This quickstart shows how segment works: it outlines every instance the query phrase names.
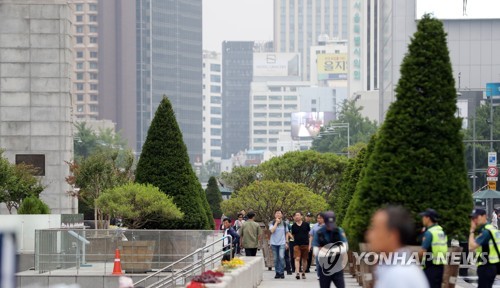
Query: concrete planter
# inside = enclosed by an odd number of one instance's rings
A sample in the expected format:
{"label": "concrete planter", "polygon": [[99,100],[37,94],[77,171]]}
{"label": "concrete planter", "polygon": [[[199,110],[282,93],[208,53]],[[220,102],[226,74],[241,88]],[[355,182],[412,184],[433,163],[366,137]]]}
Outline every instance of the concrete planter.
{"label": "concrete planter", "polygon": [[152,264],[156,243],[155,241],[124,241],[119,244],[121,253],[121,261],[122,269],[125,270],[125,273],[144,273],[148,272],[152,270]]}

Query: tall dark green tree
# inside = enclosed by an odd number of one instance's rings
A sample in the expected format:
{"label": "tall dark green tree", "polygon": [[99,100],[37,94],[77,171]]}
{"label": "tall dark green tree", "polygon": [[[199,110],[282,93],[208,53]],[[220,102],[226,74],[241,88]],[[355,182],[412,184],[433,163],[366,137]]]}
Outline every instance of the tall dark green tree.
{"label": "tall dark green tree", "polygon": [[349,208],[347,218],[351,218],[349,227],[345,227],[353,246],[362,241],[372,213],[385,204],[400,204],[412,211],[417,219],[418,213],[429,207],[437,210],[441,217],[440,221],[450,238],[465,238],[469,224],[468,215],[472,208],[472,195],[468,188],[461,129],[461,119],[456,117],[456,91],[445,33],[442,22],[426,14],[418,23],[418,28],[412,39],[401,67],[401,76],[396,89],[397,99],[390,107],[384,123],[379,132],[374,151],[371,155],[366,170]]}
{"label": "tall dark green tree", "polygon": [[213,218],[218,219],[222,216],[222,211],[220,205],[222,201],[223,201],[221,192],[219,189],[216,178],[212,176],[209,180],[208,183],[207,187],[205,191],[206,193],[206,197],[211,208],[211,210],[213,214]]}
{"label": "tall dark green tree", "polygon": [[137,167],[136,174],[136,182],[145,184],[148,183],[157,187],[166,194],[172,196],[177,207],[184,213],[184,218],[180,220],[163,221],[160,226],[148,228],[181,229],[209,229],[210,225],[200,192],[202,189],[190,164],[186,146],[183,140],[182,134],[180,130],[170,101],[164,97],[157,110],[148,132]]}

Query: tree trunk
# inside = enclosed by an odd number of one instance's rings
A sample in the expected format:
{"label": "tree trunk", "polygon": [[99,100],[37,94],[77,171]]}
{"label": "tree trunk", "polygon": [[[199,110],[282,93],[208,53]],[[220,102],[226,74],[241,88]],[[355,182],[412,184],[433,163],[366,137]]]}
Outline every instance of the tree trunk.
{"label": "tree trunk", "polygon": [[98,227],[98,222],[97,213],[98,215],[97,211],[98,209],[96,203],[96,199],[94,199],[94,216],[95,228],[97,231]]}

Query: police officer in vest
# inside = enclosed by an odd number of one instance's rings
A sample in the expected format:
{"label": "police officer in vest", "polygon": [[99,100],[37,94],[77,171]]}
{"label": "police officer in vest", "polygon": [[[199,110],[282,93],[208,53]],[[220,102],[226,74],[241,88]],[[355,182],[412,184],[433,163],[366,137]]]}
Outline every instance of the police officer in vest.
{"label": "police officer in vest", "polygon": [[438,213],[433,209],[428,209],[420,214],[425,230],[422,240],[422,248],[424,255],[424,267],[423,265],[424,272],[429,283],[430,288],[440,288],[442,284],[443,278],[444,266],[446,263],[446,254],[448,250],[447,245],[447,237],[443,230],[443,228],[437,224],[438,218]]}
{"label": "police officer in vest", "polygon": [[[478,280],[478,288],[489,288],[493,286],[497,272],[496,263],[499,263],[499,256],[498,247],[500,247],[500,235],[497,229],[496,229],[486,221],[488,216],[485,210],[481,209],[475,209],[470,216],[471,220],[470,232],[468,245],[471,252],[475,250],[477,251],[478,266],[477,270]],[[475,238],[476,231],[479,235]]]}

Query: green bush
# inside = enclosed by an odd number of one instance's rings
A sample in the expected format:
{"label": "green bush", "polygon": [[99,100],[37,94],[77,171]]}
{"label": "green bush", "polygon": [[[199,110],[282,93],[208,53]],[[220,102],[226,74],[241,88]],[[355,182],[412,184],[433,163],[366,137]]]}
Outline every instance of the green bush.
{"label": "green bush", "polygon": [[356,247],[363,238],[373,212],[385,204],[401,204],[413,212],[417,220],[418,213],[428,208],[434,208],[441,216],[440,223],[450,238],[465,238],[469,224],[468,215],[472,208],[472,195],[468,189],[461,130],[462,120],[456,117],[456,92],[445,34],[442,22],[426,15],[418,22],[418,30],[414,35],[401,67],[401,76],[396,89],[397,99],[390,107],[383,125],[379,131],[374,150],[369,158],[367,168],[348,209],[349,226],[345,227],[352,246]]}
{"label": "green bush", "polygon": [[210,229],[211,226],[207,218],[207,214],[200,191],[202,191],[201,185],[197,179],[190,163],[186,146],[184,142],[170,102],[166,97],[164,97],[157,110],[148,132],[137,167],[136,174],[136,182],[145,184],[149,183],[157,187],[167,195],[172,196],[175,204],[186,215],[183,219],[171,221],[163,221],[155,225],[148,225],[148,228],[177,229]]}
{"label": "green bush", "polygon": [[51,212],[47,204],[45,204],[42,200],[35,196],[29,196],[23,200],[18,210],[17,211],[18,214],[50,214]]}

